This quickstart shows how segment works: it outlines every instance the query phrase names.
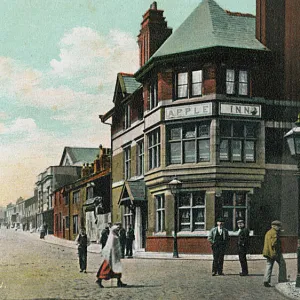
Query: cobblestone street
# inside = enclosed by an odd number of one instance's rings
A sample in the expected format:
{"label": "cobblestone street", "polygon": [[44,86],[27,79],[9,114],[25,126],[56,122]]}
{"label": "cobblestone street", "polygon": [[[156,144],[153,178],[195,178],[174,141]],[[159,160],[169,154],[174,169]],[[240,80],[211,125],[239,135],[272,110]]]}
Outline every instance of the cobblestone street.
{"label": "cobblestone street", "polygon": [[[156,259],[123,259],[123,281],[129,285],[125,288],[116,288],[116,281],[103,282],[105,289],[100,289],[95,283],[95,275],[101,262],[100,254],[88,253],[88,270],[87,274],[79,272],[77,253],[76,249],[48,243],[35,237],[31,234],[2,228],[0,232],[0,299],[132,299],[208,299],[212,300],[217,299],[259,299],[264,300],[268,299],[277,300],[286,298],[278,293],[274,288],[264,288],[262,285],[265,260],[249,261],[249,270],[252,276],[246,277],[239,277],[239,261],[225,261],[224,268],[225,276],[211,277],[211,261],[203,260],[178,260]],[[296,259],[287,259],[287,265],[288,273],[294,278],[296,270]],[[272,284],[277,282],[276,276],[278,270],[276,265],[273,273]]]}

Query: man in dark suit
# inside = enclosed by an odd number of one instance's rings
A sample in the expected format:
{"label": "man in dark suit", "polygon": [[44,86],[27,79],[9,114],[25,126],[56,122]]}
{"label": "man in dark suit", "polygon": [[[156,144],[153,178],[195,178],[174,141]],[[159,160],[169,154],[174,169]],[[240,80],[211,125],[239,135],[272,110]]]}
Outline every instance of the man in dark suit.
{"label": "man in dark suit", "polygon": [[248,253],[249,245],[249,231],[246,227],[245,229],[245,224],[244,220],[239,220],[238,219],[237,224],[239,228],[238,233],[238,251],[239,259],[242,271],[240,274],[240,276],[247,276],[248,274],[248,268],[246,254]]}
{"label": "man in dark suit", "polygon": [[127,257],[131,257],[133,256],[133,252],[132,248],[133,242],[135,239],[134,229],[133,229],[131,224],[129,224],[128,229],[126,235],[126,255]]}
{"label": "man in dark suit", "polygon": [[217,221],[217,226],[212,228],[209,233],[208,238],[208,240],[211,244],[212,249],[213,253],[213,257],[212,276],[215,276],[216,274],[220,275],[224,275],[223,270],[224,256],[228,245],[229,239],[229,235],[228,231],[224,226],[224,219],[220,217]]}

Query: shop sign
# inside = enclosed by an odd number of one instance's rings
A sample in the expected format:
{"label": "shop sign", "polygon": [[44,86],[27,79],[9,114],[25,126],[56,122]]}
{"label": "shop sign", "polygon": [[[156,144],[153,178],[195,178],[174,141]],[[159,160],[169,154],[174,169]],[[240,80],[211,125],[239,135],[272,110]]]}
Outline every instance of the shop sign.
{"label": "shop sign", "polygon": [[168,120],[175,119],[190,118],[206,116],[212,115],[212,104],[211,102],[209,103],[205,103],[190,105],[176,106],[170,107],[166,107],[165,112],[165,119]]}
{"label": "shop sign", "polygon": [[261,105],[243,104],[224,103],[220,103],[220,115],[244,116],[247,117],[256,117],[260,118],[261,116]]}

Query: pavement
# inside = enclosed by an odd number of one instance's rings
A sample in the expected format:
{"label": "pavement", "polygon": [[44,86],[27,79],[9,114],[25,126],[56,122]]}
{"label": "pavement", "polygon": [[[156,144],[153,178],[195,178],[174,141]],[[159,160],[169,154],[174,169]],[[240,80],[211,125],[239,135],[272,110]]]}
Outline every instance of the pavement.
{"label": "pavement", "polygon": [[[173,253],[153,252],[147,252],[142,249],[134,251],[134,258],[141,259],[161,259],[168,260],[166,259],[175,260],[212,260],[214,256],[203,254],[179,254],[179,258],[173,258]],[[289,299],[298,300],[300,299],[300,288],[296,288],[295,281],[289,281],[285,283],[276,283],[275,287],[277,291]],[[54,244],[66,247],[77,249],[76,242],[56,237],[50,234],[51,235],[46,235],[44,241],[48,243]],[[91,243],[88,247],[88,252],[95,253],[101,253],[101,245],[97,243]],[[250,261],[253,260],[265,260],[262,255],[258,255],[248,254],[246,258]],[[285,259],[296,259],[297,257],[296,253],[285,253],[283,255]],[[225,260],[231,261],[238,260],[238,255],[225,255]],[[39,233],[35,232],[31,233],[28,231],[20,231],[20,232],[31,235],[34,238],[39,239]]]}

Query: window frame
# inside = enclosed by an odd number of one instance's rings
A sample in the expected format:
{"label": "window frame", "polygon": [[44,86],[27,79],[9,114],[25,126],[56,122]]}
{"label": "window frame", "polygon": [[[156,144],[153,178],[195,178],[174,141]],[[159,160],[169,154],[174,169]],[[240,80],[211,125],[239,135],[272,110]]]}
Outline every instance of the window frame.
{"label": "window frame", "polygon": [[[179,193],[178,214],[178,227],[179,231],[199,232],[207,230],[206,229],[206,191],[186,191],[188,192],[183,192]],[[194,219],[194,212],[198,210],[203,212],[203,221],[196,222]],[[203,196],[204,204],[202,205],[194,205],[195,197],[199,194],[202,198]],[[182,222],[182,217],[181,213],[184,211],[188,211],[189,213],[189,222]],[[185,195],[189,196],[189,204],[187,205],[181,205],[181,200],[183,199],[183,195]],[[203,228],[196,228],[197,225]],[[187,226],[189,226],[189,229],[187,229]]]}
{"label": "window frame", "polygon": [[141,140],[137,142],[137,176],[140,176],[144,175],[144,170],[145,172],[144,165],[144,159],[145,155],[144,146],[144,140]]}
{"label": "window frame", "polygon": [[[211,148],[210,143],[211,139],[210,136],[211,124],[211,120],[205,120],[207,121],[189,123],[183,124],[169,125],[167,128],[167,157],[168,159],[167,164],[170,165],[191,163],[195,163],[210,162],[211,158],[210,149]],[[189,161],[187,154],[187,150],[185,146],[189,144],[190,142],[194,142],[194,151],[190,151],[195,154],[194,155],[193,161]],[[179,154],[180,158],[176,160],[179,162],[173,162],[174,153],[173,155],[173,148],[176,152],[176,149],[171,147],[174,145],[178,145],[180,149],[178,149]],[[207,144],[209,150],[201,152],[200,150],[200,146],[203,141]],[[192,134],[192,130],[190,130],[191,136],[189,137],[184,136],[184,131],[187,135],[189,127],[190,128],[194,127],[194,137]],[[201,127],[207,127],[207,134],[201,134]],[[172,130],[178,130],[178,138],[172,136]]]}
{"label": "window frame", "polygon": [[158,82],[157,77],[150,82],[148,89],[148,96],[149,106],[149,110],[151,110],[157,107],[158,105]]}
{"label": "window frame", "polygon": [[79,219],[78,215],[73,215],[72,218],[73,222],[72,226],[73,224],[73,234],[78,234],[79,232]]}
{"label": "window frame", "polygon": [[[201,68],[191,68],[193,69],[188,69],[177,71],[175,74],[175,100],[199,97],[202,97],[203,93],[202,94],[203,80],[203,69]],[[194,76],[192,75],[196,72],[200,72],[200,81],[194,81]],[[180,84],[179,76],[182,74],[186,74],[186,81],[181,83]],[[179,90],[180,86],[185,88],[185,92],[183,96],[179,96],[180,94]],[[194,86],[197,86],[195,85],[199,85],[198,89],[201,93],[194,93]]]}
{"label": "window frame", "polygon": [[[245,68],[232,68],[228,67],[227,69],[226,67],[225,82],[225,91],[227,96],[228,96],[249,97],[250,93],[250,71]],[[247,92],[245,93],[241,93],[241,85],[246,85]],[[242,73],[246,73],[246,81],[241,81],[241,75]],[[228,89],[228,84],[234,85],[233,86],[233,90],[229,94]],[[229,79],[228,72],[230,71],[234,72],[233,73],[233,79]]]}
{"label": "window frame", "polygon": [[160,128],[156,128],[147,135],[148,139],[148,170],[151,170],[160,167],[161,162],[160,158],[161,146],[161,139]]}
{"label": "window frame", "polygon": [[[246,191],[223,191],[221,196],[222,206],[222,215],[225,220],[226,220],[226,224],[229,231],[237,231],[238,229],[237,223],[236,223],[238,219],[242,219],[245,221],[245,225],[248,224],[248,221],[250,213],[250,205],[249,207],[250,200]],[[232,200],[232,204],[226,205],[224,205],[224,199],[226,195],[231,194]],[[237,196],[241,196],[240,195],[244,197],[245,203],[245,205],[237,205]],[[224,210],[228,210],[226,211],[232,210],[232,219],[230,224],[228,220],[229,218],[224,212]],[[237,210],[245,210],[245,212],[244,216],[242,215],[237,215]]]}
{"label": "window frame", "polygon": [[[74,191],[73,194],[73,204],[79,204],[80,202],[80,190],[76,190],[78,191]],[[76,194],[76,198],[75,196]]]}
{"label": "window frame", "polygon": [[125,103],[124,110],[124,129],[126,129],[130,128],[131,124],[131,107],[129,103],[127,103],[126,105]]}
{"label": "window frame", "polygon": [[165,202],[165,195],[163,194],[159,194],[161,195],[155,195],[156,214],[156,221],[155,228],[156,232],[164,232],[166,228],[166,221]]}
{"label": "window frame", "polygon": [[123,208],[123,228],[125,228],[127,230],[129,224],[131,224],[133,227],[134,229],[134,214],[132,210],[129,205],[124,205]]}
{"label": "window frame", "polygon": [[130,178],[131,178],[131,147],[129,146],[126,147],[125,146],[123,150],[124,154],[123,153],[124,160],[124,179],[126,180]]}
{"label": "window frame", "polygon": [[[257,156],[258,128],[259,124],[255,122],[242,122],[238,121],[220,120],[220,128],[222,128],[220,131],[220,148],[219,157],[220,161],[235,163],[256,163]],[[253,159],[247,158],[247,147],[246,147],[249,142],[253,143],[253,148],[252,146],[253,152]],[[233,144],[237,144],[238,141],[240,144],[240,159],[238,159],[238,153],[234,154]],[[221,151],[223,150],[222,144],[222,143],[227,142],[227,147],[226,153]],[[250,132],[251,126],[253,131],[253,136],[247,136],[247,132]],[[242,134],[236,132],[239,127],[243,127]],[[224,135],[225,130],[230,134],[226,136],[225,133]],[[223,128],[223,133],[221,132]],[[224,154],[224,157],[221,156]]]}

